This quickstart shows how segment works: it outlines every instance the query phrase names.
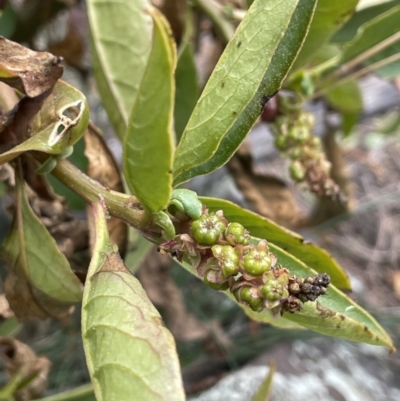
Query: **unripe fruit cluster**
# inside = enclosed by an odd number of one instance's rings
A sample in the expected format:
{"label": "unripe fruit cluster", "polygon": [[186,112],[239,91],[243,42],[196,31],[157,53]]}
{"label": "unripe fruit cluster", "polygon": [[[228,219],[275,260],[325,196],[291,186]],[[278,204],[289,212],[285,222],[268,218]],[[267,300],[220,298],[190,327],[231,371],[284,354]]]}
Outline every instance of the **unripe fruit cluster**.
{"label": "unripe fruit cluster", "polygon": [[[160,250],[171,254],[182,260],[189,262],[197,271],[207,285],[216,290],[230,290],[239,303],[247,305],[254,311],[260,312],[265,308],[269,309],[274,315],[278,315],[284,311],[294,312],[301,309],[301,303],[312,298],[303,296],[311,285],[308,294],[324,294],[323,290],[316,290],[317,284],[308,282],[300,282],[295,278],[290,276],[288,270],[277,264],[277,257],[270,250],[266,240],[261,240],[256,244],[250,243],[250,234],[242,225],[236,222],[229,223],[224,216],[222,210],[212,214],[205,210],[198,219],[193,220],[190,225],[190,232],[178,235],[174,240],[169,240],[160,246]],[[287,305],[290,298],[291,304]]]}
{"label": "unripe fruit cluster", "polygon": [[299,183],[305,183],[311,192],[313,192],[320,197],[337,197],[339,194],[339,188],[330,177],[331,163],[327,160],[322,148],[321,140],[311,133],[315,123],[315,117],[310,113],[304,112],[300,108],[277,118],[272,126],[272,130],[274,134],[276,147],[287,155],[291,160],[289,167],[290,176],[295,181]]}

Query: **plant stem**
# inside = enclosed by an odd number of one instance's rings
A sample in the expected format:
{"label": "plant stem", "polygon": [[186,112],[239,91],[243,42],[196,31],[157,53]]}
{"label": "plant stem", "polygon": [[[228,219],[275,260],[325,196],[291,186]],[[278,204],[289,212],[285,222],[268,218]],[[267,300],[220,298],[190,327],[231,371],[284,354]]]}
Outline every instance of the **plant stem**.
{"label": "plant stem", "polygon": [[360,78],[375,70],[390,64],[400,59],[400,53],[397,53],[387,58],[374,63],[350,74],[334,82],[329,86],[325,87],[321,89],[310,97],[309,100],[319,97],[324,94],[337,87],[351,80]]}
{"label": "plant stem", "polygon": [[400,40],[400,32],[397,33],[389,37],[383,41],[370,48],[344,64],[334,71],[329,75],[324,78],[322,83],[328,82],[332,79],[337,77],[341,75],[344,75],[348,73],[355,67],[374,55]]}
{"label": "plant stem", "polygon": [[[118,218],[124,221],[128,224],[140,230],[144,230],[157,231],[157,229],[149,224],[150,216],[145,213],[136,197],[110,190],[103,186],[98,182],[89,177],[66,159],[59,159],[56,166],[52,172],[54,176],[89,203],[99,200],[103,198],[108,211],[111,216]],[[42,153],[36,152],[34,154],[35,159],[42,163],[46,161],[48,156]]]}

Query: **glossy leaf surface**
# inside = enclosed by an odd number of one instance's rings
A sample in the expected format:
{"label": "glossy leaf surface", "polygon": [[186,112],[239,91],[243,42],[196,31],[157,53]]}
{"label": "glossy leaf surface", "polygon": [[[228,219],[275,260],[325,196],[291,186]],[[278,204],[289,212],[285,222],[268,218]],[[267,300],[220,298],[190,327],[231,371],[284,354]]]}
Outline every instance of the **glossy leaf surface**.
{"label": "glossy leaf surface", "polygon": [[278,91],[302,44],[312,16],[316,2],[312,0],[255,0],[217,64],[196,106],[185,130],[176,152],[174,164],[174,172],[175,186],[199,175],[209,173],[226,163],[237,149],[260,114],[266,102]]}
{"label": "glossy leaf surface", "polygon": [[270,220],[255,213],[242,208],[229,201],[213,198],[200,197],[201,201],[212,211],[223,210],[226,218],[231,222],[240,222],[245,228],[249,230],[251,235],[263,238],[280,247],[301,260],[306,264],[319,272],[325,272],[329,274],[333,283],[338,287],[342,289],[351,289],[350,281],[346,273],[327,251],[307,241],[300,235],[278,225]]}
{"label": "glossy leaf surface", "polygon": [[[17,179],[17,198],[16,211],[10,231],[3,243],[1,250],[1,255],[11,270],[15,282],[14,291],[18,291],[14,298],[20,297],[21,301],[32,295],[37,306],[44,311],[44,315],[52,315],[58,317],[57,310],[68,309],[71,304],[79,302],[82,297],[82,285],[71,269],[68,260],[58,249],[56,242],[30,207],[25,191],[23,180]],[[22,281],[24,290],[20,290]],[[43,244],[47,245],[44,253]]]}
{"label": "glossy leaf surface", "polygon": [[151,303],[139,282],[124,265],[114,245],[110,242],[107,231],[104,206],[100,202],[93,204],[95,227],[95,244],[86,282],[82,308],[82,329],[85,354],[97,401],[131,401],[133,393],[136,401],[152,400],[157,401],[181,401],[185,399],[181,380],[181,375],[173,337],[163,324],[160,315]]}
{"label": "glossy leaf surface", "polygon": [[102,101],[115,130],[120,139],[123,139],[135,98],[146,67],[151,48],[152,34],[152,19],[148,12],[150,5],[147,0],[113,1],[103,0],[88,0],[86,3],[91,34],[94,66],[94,73]]}
{"label": "glossy leaf surface", "polygon": [[[48,96],[43,104],[41,109],[34,119],[31,126],[31,137],[25,141],[4,153],[0,154],[0,164],[3,164],[15,158],[25,152],[35,150],[54,155],[60,154],[67,148],[75,144],[82,136],[88,124],[89,118],[89,109],[86,99],[82,93],[68,84],[62,81],[58,81],[54,87],[53,92]],[[72,112],[77,109],[77,113]]]}
{"label": "glossy leaf surface", "polygon": [[138,91],[132,112],[124,143],[123,165],[127,183],[145,209],[151,212],[158,212],[167,206],[172,190],[172,168],[174,145],[173,120],[173,111],[175,90],[174,81],[174,73],[176,62],[176,50],[168,24],[164,17],[154,9],[152,13],[154,20],[154,32],[152,46],[148,64]]}
{"label": "glossy leaf surface", "polygon": [[311,23],[309,31],[302,48],[293,66],[292,70],[294,71],[302,67],[313,55],[317,51],[326,43],[327,43],[330,38],[351,16],[355,10],[359,0],[349,0],[345,1],[341,0],[319,0]]}

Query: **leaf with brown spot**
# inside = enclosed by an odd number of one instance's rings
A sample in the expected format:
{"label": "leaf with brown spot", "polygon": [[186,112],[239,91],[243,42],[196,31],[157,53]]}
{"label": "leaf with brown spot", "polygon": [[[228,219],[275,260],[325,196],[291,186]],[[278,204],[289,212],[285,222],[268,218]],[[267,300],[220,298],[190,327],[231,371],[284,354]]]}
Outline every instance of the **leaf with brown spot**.
{"label": "leaf with brown spot", "polygon": [[[41,319],[51,316],[58,318],[63,318],[71,312],[71,305],[80,301],[82,296],[82,285],[72,271],[66,258],[58,249],[55,241],[32,210],[29,204],[25,191],[24,183],[19,173],[16,178],[16,208],[13,221],[9,232],[1,247],[0,254],[7,264],[11,271],[6,281],[5,292],[11,307],[17,316],[22,319],[37,318]],[[46,247],[44,252],[43,243]]]}
{"label": "leaf with brown spot", "polygon": [[52,89],[57,81],[62,76],[63,68],[61,64],[61,59],[47,52],[36,52],[0,36],[0,80],[4,82],[30,97],[34,98]]}
{"label": "leaf with brown spot", "polygon": [[151,303],[137,279],[131,275],[118,254],[115,245],[110,241],[107,230],[105,205],[100,202],[93,203],[95,245],[85,287],[82,308],[82,330],[84,347],[88,366],[97,401],[126,400],[145,401],[183,401],[185,397],[182,384],[178,358],[172,336],[162,323],[160,315]]}
{"label": "leaf with brown spot", "polygon": [[29,346],[12,338],[6,337],[0,337],[0,348],[1,356],[5,363],[5,371],[10,380],[19,374],[19,383],[25,382],[26,385],[16,393],[17,400],[29,400],[39,398],[47,387],[48,374],[52,363],[45,357],[39,357],[33,352]]}
{"label": "leaf with brown spot", "polygon": [[[84,136],[85,144],[85,154],[88,159],[87,175],[100,183],[105,187],[113,191],[124,192],[122,181],[119,168],[113,156],[104,140],[102,132],[91,122]],[[111,240],[117,244],[120,253],[123,257],[126,250],[128,234],[128,228],[127,224],[116,218],[112,217],[107,221],[107,225]],[[89,225],[92,218],[92,213],[87,214]]]}

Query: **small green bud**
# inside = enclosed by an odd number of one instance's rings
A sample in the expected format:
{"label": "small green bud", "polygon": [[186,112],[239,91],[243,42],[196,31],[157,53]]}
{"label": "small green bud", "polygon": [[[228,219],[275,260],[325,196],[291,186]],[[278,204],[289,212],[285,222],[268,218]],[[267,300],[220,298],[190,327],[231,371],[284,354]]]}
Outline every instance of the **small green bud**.
{"label": "small green bud", "polygon": [[311,145],[316,149],[318,150],[322,149],[322,143],[320,138],[314,136],[312,139]]}
{"label": "small green bud", "polygon": [[202,211],[203,206],[201,202],[198,198],[196,192],[186,189],[176,189],[172,191],[172,195],[168,207],[168,211],[171,215],[175,216],[178,211],[182,213],[192,219],[197,219],[201,217]]}
{"label": "small green bud", "polygon": [[238,245],[236,244],[244,245],[248,245],[250,241],[250,236],[248,231],[239,223],[233,222],[235,223],[230,223],[225,231],[225,238],[228,243],[233,246]]}
{"label": "small green bud", "polygon": [[275,137],[275,145],[277,149],[281,150],[285,150],[287,147],[287,137],[281,134],[280,134]]}
{"label": "small green bud", "polygon": [[223,291],[228,289],[229,288],[229,284],[227,281],[221,282],[221,280],[219,272],[215,270],[211,269],[210,269],[205,272],[205,274],[203,280],[205,284],[206,284],[213,289],[219,291]]}
{"label": "small green bud", "polygon": [[312,128],[315,124],[315,116],[311,113],[305,112],[301,112],[298,118],[298,121],[300,123],[298,124],[307,126],[308,128]]}
{"label": "small green bud", "polygon": [[304,169],[302,165],[299,161],[295,161],[291,163],[289,168],[291,177],[296,181],[299,182],[303,181],[305,177],[305,173]]}
{"label": "small green bud", "polygon": [[211,249],[214,257],[217,259],[218,264],[221,268],[222,273],[225,278],[235,275],[239,272],[239,257],[237,253],[233,247],[229,245],[223,245],[225,246],[218,245],[214,245]]}
{"label": "small green bud", "polygon": [[271,269],[272,263],[272,259],[266,250],[258,249],[253,249],[244,257],[243,266],[247,273],[252,275],[257,276],[261,275]]}
{"label": "small green bud", "polygon": [[216,244],[220,236],[225,230],[227,225],[224,218],[223,218],[222,214],[204,214],[198,219],[192,222],[191,228],[194,239],[201,245],[210,246]]}
{"label": "small green bud", "polygon": [[293,160],[297,160],[301,157],[302,153],[302,148],[299,146],[297,146],[293,148],[289,151],[289,157]]}
{"label": "small green bud", "polygon": [[289,134],[289,138],[297,142],[303,143],[309,139],[310,137],[310,132],[308,128],[304,126],[295,126],[290,129]]}

